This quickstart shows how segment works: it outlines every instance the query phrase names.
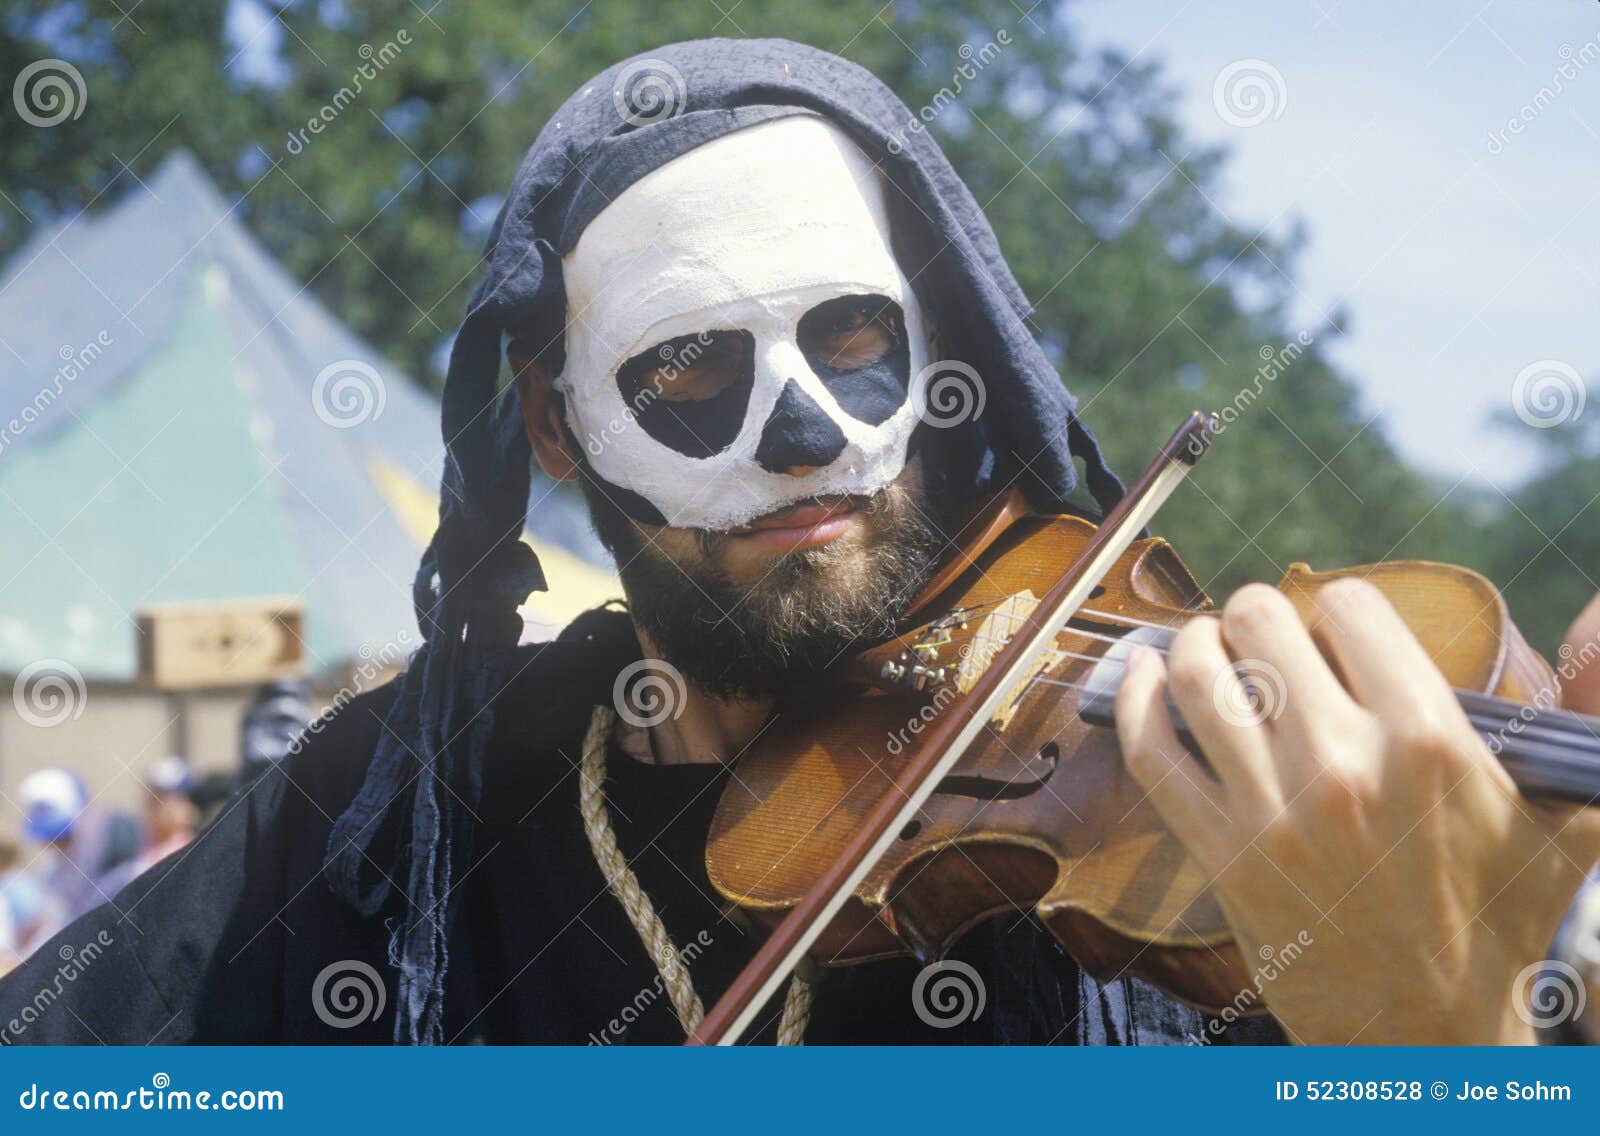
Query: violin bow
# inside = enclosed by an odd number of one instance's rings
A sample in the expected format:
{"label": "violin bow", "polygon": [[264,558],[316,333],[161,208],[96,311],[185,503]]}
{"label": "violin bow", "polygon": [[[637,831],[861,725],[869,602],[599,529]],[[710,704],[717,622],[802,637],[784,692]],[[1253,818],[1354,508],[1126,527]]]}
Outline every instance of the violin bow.
{"label": "violin bow", "polygon": [[1194,411],[1175,432],[1099,526],[1083,550],[1001,648],[969,692],[931,725],[923,740],[835,860],[779,924],[686,1041],[690,1045],[735,1045],[759,1012],[803,958],[863,880],[997,712],[1015,684],[1011,677],[1022,673],[1053,645],[1058,634],[1207,450],[1215,430],[1215,418]]}

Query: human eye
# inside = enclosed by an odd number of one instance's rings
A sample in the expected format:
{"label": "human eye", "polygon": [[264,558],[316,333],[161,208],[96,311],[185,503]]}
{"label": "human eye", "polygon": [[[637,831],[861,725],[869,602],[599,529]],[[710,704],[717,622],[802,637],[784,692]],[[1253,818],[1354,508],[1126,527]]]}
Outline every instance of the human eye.
{"label": "human eye", "polygon": [[745,333],[730,331],[709,331],[665,341],[629,359],[618,372],[625,390],[642,393],[670,402],[695,402],[713,398],[736,385],[747,368],[750,351],[749,337]]}
{"label": "human eye", "polygon": [[899,305],[886,297],[875,295],[852,295],[827,301],[810,310],[801,318],[798,328],[799,345],[805,354],[824,367],[837,371],[850,371],[878,362],[891,352],[903,338],[903,316]]}

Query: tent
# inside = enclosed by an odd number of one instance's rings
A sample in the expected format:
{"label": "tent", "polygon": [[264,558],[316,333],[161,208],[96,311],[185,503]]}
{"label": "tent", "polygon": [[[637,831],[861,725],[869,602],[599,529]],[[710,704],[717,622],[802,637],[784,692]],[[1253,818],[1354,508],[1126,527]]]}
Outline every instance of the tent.
{"label": "tent", "polygon": [[[436,403],[290,278],[243,226],[240,203],[226,203],[192,156],[179,151],[117,202],[40,233],[17,252],[0,281],[0,529],[10,554],[0,566],[0,673],[15,675],[44,658],[66,660],[88,681],[126,682],[136,671],[135,610],[162,603],[268,596],[298,597],[305,606],[305,653],[314,675],[417,639],[409,586],[419,553],[433,530],[442,453]],[[540,554],[552,587],[524,607],[530,637],[547,636],[577,612],[621,593],[578,496],[537,476],[525,536]]]}

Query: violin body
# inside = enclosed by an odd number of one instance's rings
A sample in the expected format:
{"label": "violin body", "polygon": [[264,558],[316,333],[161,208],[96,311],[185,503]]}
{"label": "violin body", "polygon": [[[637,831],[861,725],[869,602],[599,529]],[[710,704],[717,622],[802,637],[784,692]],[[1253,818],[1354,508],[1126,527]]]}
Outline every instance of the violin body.
{"label": "violin body", "polygon": [[[1103,980],[1134,975],[1201,1009],[1219,1013],[1250,987],[1253,962],[1240,958],[1205,878],[1124,768],[1114,731],[1079,717],[1077,687],[1116,637],[1141,624],[1176,625],[1213,606],[1170,545],[1157,537],[1134,542],[1056,640],[1057,649],[1008,699],[811,948],[814,963],[839,967],[904,954],[931,962],[973,925],[1007,911],[1033,911],[1085,970]],[[742,758],[713,822],[706,854],[711,882],[757,924],[770,928],[797,904],[884,793],[930,723],[965,693],[1008,631],[1083,549],[1096,527],[1078,517],[1032,514],[1012,495],[968,525],[978,534],[920,595],[895,638],[864,653],[842,671],[840,689],[811,693],[779,708],[779,719]],[[1552,672],[1517,632],[1495,587],[1471,570],[1427,562],[1404,561],[1319,573],[1296,563],[1277,585],[1308,619],[1317,590],[1340,576],[1361,575],[1383,590],[1453,686],[1522,702],[1557,688]]]}

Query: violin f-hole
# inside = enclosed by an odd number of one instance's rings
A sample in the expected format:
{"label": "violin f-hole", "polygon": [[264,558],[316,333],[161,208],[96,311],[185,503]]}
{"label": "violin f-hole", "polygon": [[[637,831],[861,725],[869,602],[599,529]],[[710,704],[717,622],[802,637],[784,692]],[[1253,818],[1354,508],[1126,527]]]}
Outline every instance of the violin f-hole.
{"label": "violin f-hole", "polygon": [[1042,767],[1034,776],[1022,775],[1008,780],[980,774],[964,774],[954,773],[944,778],[933,791],[937,794],[962,797],[983,801],[998,801],[1024,799],[1043,789],[1059,765],[1060,747],[1053,739],[1040,746],[1029,764],[1029,768]]}

